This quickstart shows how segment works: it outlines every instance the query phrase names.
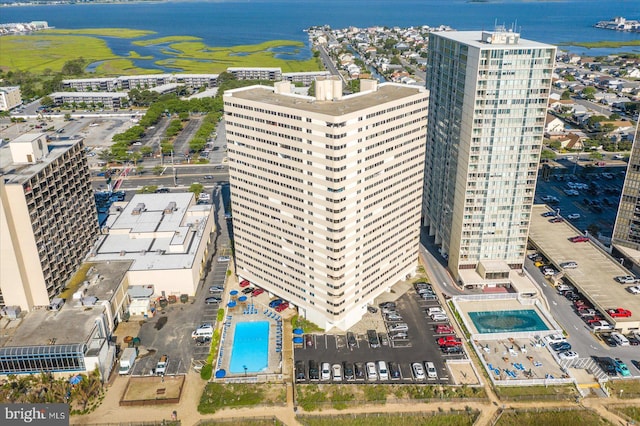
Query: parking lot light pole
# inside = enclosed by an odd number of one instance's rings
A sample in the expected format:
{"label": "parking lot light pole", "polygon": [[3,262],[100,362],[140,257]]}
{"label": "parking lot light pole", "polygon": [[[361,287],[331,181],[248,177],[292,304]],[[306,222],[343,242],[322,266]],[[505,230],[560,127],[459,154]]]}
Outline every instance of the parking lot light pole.
{"label": "parking lot light pole", "polygon": [[244,373],[245,373],[245,377],[247,377],[247,366],[245,365],[243,365]]}

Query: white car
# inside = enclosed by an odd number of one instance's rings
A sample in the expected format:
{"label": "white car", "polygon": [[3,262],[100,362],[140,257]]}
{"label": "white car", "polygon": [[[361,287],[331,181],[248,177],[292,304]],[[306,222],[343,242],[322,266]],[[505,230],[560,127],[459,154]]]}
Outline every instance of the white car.
{"label": "white car", "polygon": [[559,359],[566,360],[577,359],[579,354],[574,351],[568,351],[558,354]]}
{"label": "white car", "polygon": [[412,364],[412,368],[414,376],[416,380],[423,380],[426,378],[424,370],[422,364],[418,362],[416,362]]}
{"label": "white car", "polygon": [[444,310],[440,307],[431,307],[427,309],[427,314],[430,316],[436,314],[445,314]]}
{"label": "white car", "polygon": [[566,341],[566,339],[563,335],[559,334],[551,334],[544,337],[544,341],[548,344],[550,344],[562,342]]}
{"label": "white car", "polygon": [[448,319],[447,315],[443,314],[431,314],[430,317],[432,321],[438,321],[436,322],[443,321],[447,321]]}
{"label": "white car", "polygon": [[427,374],[427,375],[430,379],[439,377],[437,375],[437,371],[433,362],[427,362],[425,363]]}
{"label": "white car", "polygon": [[559,266],[564,269],[574,269],[578,267],[578,263],[574,261],[569,261],[561,263],[560,262]]}
{"label": "white car", "polygon": [[229,262],[230,260],[230,256],[219,256],[218,258],[218,262],[222,263]]}
{"label": "white car", "polygon": [[334,381],[342,381],[342,369],[340,364],[333,364],[332,369],[333,382]]}
{"label": "white car", "polygon": [[367,377],[369,381],[373,381],[377,380],[377,372],[376,367],[374,362],[367,362],[366,365]]}
{"label": "white car", "polygon": [[378,371],[380,380],[388,380],[389,378],[387,366],[385,361],[379,361],[377,362],[378,366]]}
{"label": "white car", "polygon": [[631,286],[627,288],[628,291],[633,294],[640,294],[640,286]]}
{"label": "white car", "polygon": [[581,215],[577,213],[572,213],[574,214],[570,214],[566,217],[570,220],[575,220],[580,219]]}
{"label": "white car", "polygon": [[555,275],[556,271],[552,268],[550,267],[546,267],[544,268],[543,268],[542,272],[544,276],[551,276]]}
{"label": "white car", "polygon": [[398,323],[389,327],[389,332],[403,331],[404,332],[408,331],[408,325],[405,323]]}
{"label": "white car", "polygon": [[321,375],[320,379],[323,380],[330,380],[331,376],[330,368],[330,364],[328,362],[324,362],[321,366]]}

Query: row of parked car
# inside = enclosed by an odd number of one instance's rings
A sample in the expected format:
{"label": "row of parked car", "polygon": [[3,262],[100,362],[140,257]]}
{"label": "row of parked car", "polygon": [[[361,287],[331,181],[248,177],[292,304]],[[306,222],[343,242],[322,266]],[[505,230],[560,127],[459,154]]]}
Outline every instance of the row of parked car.
{"label": "row of parked car", "polygon": [[[299,360],[295,362],[295,377],[297,382],[312,381],[323,381],[344,382],[367,381],[372,382],[394,380],[402,379],[402,375],[398,363],[394,362],[387,362],[383,360],[364,362],[346,362],[330,364],[329,362],[325,362],[319,363],[314,360],[309,360],[307,365],[304,361]],[[411,364],[413,377],[415,380],[438,379],[437,371],[433,362],[415,362]]]}

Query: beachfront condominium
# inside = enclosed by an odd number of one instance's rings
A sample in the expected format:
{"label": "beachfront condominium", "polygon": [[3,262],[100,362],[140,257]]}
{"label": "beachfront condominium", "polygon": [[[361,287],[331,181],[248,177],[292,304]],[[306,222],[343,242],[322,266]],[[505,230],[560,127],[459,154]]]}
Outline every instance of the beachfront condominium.
{"label": "beachfront condominium", "polygon": [[425,88],[362,80],[360,93],[342,96],[342,83],[338,77],[317,78],[314,97],[293,94],[290,82],[279,82],[273,87],[256,86],[226,91],[224,100],[229,162],[236,267],[238,275],[297,306],[300,314],[324,328],[346,329],[358,321],[375,298],[398,281],[414,274],[417,266],[428,94]]}
{"label": "beachfront condominium", "polygon": [[612,238],[612,243],[618,250],[635,264],[639,264],[640,252],[640,126],[640,121],[636,126],[636,130],[633,144],[631,154],[629,158],[625,179]]}
{"label": "beachfront condominium", "polygon": [[430,98],[425,167],[425,185],[423,205],[423,225],[428,226],[457,283],[468,287],[507,286],[512,271],[522,268],[526,247],[544,127],[556,49],[552,46],[520,38],[519,34],[501,29],[494,31],[445,32],[431,33],[429,39],[426,86],[430,91]]}
{"label": "beachfront condominium", "polygon": [[99,232],[95,203],[90,183],[90,175],[82,139],[62,142],[47,142],[47,135],[43,133],[27,133],[15,139],[0,149],[0,306],[17,306],[25,310],[49,305],[51,299],[60,293],[88,253]]}

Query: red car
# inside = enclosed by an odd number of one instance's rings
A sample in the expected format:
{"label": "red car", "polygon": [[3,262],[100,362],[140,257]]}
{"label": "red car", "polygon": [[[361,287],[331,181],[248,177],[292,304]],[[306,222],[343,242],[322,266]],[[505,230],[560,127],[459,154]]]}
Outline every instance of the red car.
{"label": "red car", "polygon": [[549,222],[554,223],[558,223],[563,222],[563,218],[559,217],[555,217],[551,219],[550,218]]}
{"label": "red car", "polygon": [[436,334],[452,334],[455,332],[454,331],[453,327],[449,325],[445,325],[441,324],[442,325],[437,325],[435,331]]}
{"label": "red car", "polygon": [[631,311],[621,308],[618,308],[614,309],[608,309],[607,312],[610,316],[614,318],[617,317],[629,317],[632,315]]}
{"label": "red car", "polygon": [[283,311],[289,307],[289,303],[288,302],[284,302],[282,303],[276,307],[275,306],[275,311],[279,313]]}
{"label": "red car", "polygon": [[570,241],[575,243],[582,242],[588,242],[590,239],[588,237],[584,236],[575,236],[570,239]]}
{"label": "red car", "polygon": [[460,346],[462,345],[462,340],[452,335],[451,335],[449,336],[442,337],[437,340],[438,345],[441,347]]}
{"label": "red car", "polygon": [[252,296],[255,297],[263,293],[264,293],[264,289],[260,288],[256,288],[252,293]]}
{"label": "red car", "polygon": [[244,280],[240,282],[239,286],[242,287],[246,287],[250,285],[250,282],[248,280]]}

